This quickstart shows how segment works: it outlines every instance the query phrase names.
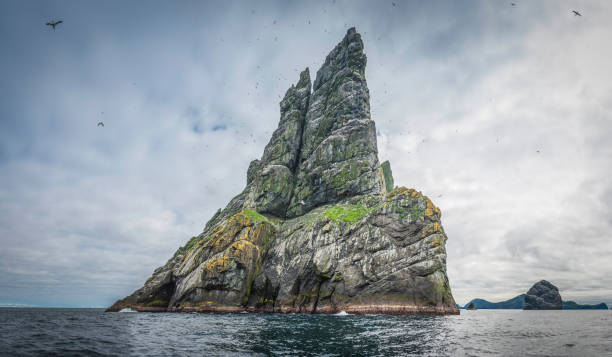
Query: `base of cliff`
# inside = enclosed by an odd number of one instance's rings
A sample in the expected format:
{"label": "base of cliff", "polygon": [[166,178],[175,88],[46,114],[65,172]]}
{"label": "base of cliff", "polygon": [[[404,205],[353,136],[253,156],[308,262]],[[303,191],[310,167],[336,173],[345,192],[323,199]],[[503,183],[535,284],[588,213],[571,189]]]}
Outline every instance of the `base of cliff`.
{"label": "base of cliff", "polygon": [[391,315],[419,315],[428,316],[459,315],[460,311],[458,308],[448,307],[414,306],[416,305],[350,305],[339,308],[326,308],[312,312],[295,307],[262,308],[250,307],[217,306],[213,307],[207,306],[172,308],[154,307],[139,305],[119,305],[115,304],[106,310],[106,312],[118,312],[127,308],[139,312],[148,312],[199,313],[277,313],[284,314],[293,313],[316,314],[337,314],[343,312],[354,315],[374,315],[378,314]]}

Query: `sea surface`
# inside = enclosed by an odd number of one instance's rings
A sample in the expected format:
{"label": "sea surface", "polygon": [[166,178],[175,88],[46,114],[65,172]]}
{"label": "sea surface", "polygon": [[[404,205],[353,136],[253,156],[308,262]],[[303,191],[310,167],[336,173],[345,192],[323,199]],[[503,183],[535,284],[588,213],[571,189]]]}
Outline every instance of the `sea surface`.
{"label": "sea surface", "polygon": [[545,311],[493,310],[461,311],[461,315],[444,317],[323,315],[156,313],[105,313],[103,309],[42,309],[0,308],[0,355],[7,356],[172,356],[279,355],[302,356],[314,355],[337,356],[398,356],[402,355],[431,356],[612,356],[612,311]]}

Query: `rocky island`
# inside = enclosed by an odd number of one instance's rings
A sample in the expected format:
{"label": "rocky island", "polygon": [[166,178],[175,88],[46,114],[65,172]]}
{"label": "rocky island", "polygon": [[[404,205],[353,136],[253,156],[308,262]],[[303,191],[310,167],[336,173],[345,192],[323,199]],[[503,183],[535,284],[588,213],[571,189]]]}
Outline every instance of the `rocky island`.
{"label": "rocky island", "polygon": [[523,309],[526,310],[558,310],[562,309],[562,299],[557,287],[545,280],[541,280],[533,285],[526,294],[524,299],[525,303]]}
{"label": "rocky island", "polygon": [[464,306],[466,310],[469,305],[474,305],[478,309],[523,309],[525,301],[525,294],[521,294],[511,299],[499,302],[490,302],[486,300],[482,299],[474,299]]}
{"label": "rocky island", "polygon": [[430,199],[414,189],[394,186],[390,163],[379,164],[375,124],[370,115],[369,93],[365,77],[366,57],[360,35],[351,27],[343,39],[329,54],[312,84],[308,68],[302,72],[297,83],[288,89],[280,105],[280,121],[260,159],[252,161],[248,169],[245,189],[214,215],[199,234],[182,247],[133,294],[115,303],[107,310],[114,311],[129,308],[139,311],[156,311],[321,313],[444,314],[459,314],[446,273],[446,236],[441,223],[441,212]]}
{"label": "rocky island", "polygon": [[545,280],[543,280],[533,285],[527,293],[518,295],[511,299],[499,302],[492,302],[482,299],[473,299],[462,308],[466,309],[471,305],[478,309],[514,309],[537,310],[542,309],[547,310],[551,309],[576,310],[605,310],[609,307],[604,303],[590,305],[586,304],[580,304],[573,301],[563,301],[558,289],[551,283]]}
{"label": "rocky island", "polygon": [[606,303],[592,304],[580,304],[573,301],[563,301],[563,310],[608,310],[608,307]]}

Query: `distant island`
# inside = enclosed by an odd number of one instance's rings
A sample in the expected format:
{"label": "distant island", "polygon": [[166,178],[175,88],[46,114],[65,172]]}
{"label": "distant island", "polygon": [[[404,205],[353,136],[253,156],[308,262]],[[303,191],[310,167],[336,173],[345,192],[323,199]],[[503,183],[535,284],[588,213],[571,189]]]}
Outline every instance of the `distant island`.
{"label": "distant island", "polygon": [[525,294],[521,294],[511,299],[499,302],[492,302],[482,299],[477,298],[472,300],[460,308],[464,309],[472,303],[476,309],[523,309],[525,302]]}
{"label": "distant island", "polygon": [[563,304],[563,309],[566,310],[607,310],[608,308],[607,304],[603,303],[595,304],[591,305],[587,304],[579,304],[573,301],[564,301]]}
{"label": "distant island", "polygon": [[[477,298],[470,301],[463,306],[458,305],[458,309],[467,309],[471,304],[476,309],[525,309],[525,300],[526,294],[521,294],[510,299],[499,302],[492,302],[482,299]],[[573,301],[562,301],[561,309],[566,310],[607,310],[608,308],[607,304],[603,303],[595,304],[591,305],[587,304],[580,304]]]}

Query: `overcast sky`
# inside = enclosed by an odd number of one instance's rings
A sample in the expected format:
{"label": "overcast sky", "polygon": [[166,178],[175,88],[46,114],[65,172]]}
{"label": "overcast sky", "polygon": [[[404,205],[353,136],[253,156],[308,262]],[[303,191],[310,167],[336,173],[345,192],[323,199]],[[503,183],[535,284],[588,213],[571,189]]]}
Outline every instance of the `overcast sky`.
{"label": "overcast sky", "polygon": [[[448,272],[453,294],[460,305],[476,297],[499,301],[525,292],[534,282],[545,278],[559,287],[564,300],[612,304],[612,1],[518,1],[435,1],[431,2],[381,1],[178,2],[6,1],[0,4],[0,305],[75,306],[106,306],[134,291],[190,237],[199,234],[210,217],[245,187],[248,162],[260,156],[279,119],[279,100],[306,66],[314,73],[352,25],[362,34],[368,61],[366,75],[371,97],[371,111],[378,130],[379,160],[390,160],[396,184],[414,188],[429,196],[442,211],[442,222],[448,237]],[[55,31],[44,24],[53,19],[64,19]]]}

